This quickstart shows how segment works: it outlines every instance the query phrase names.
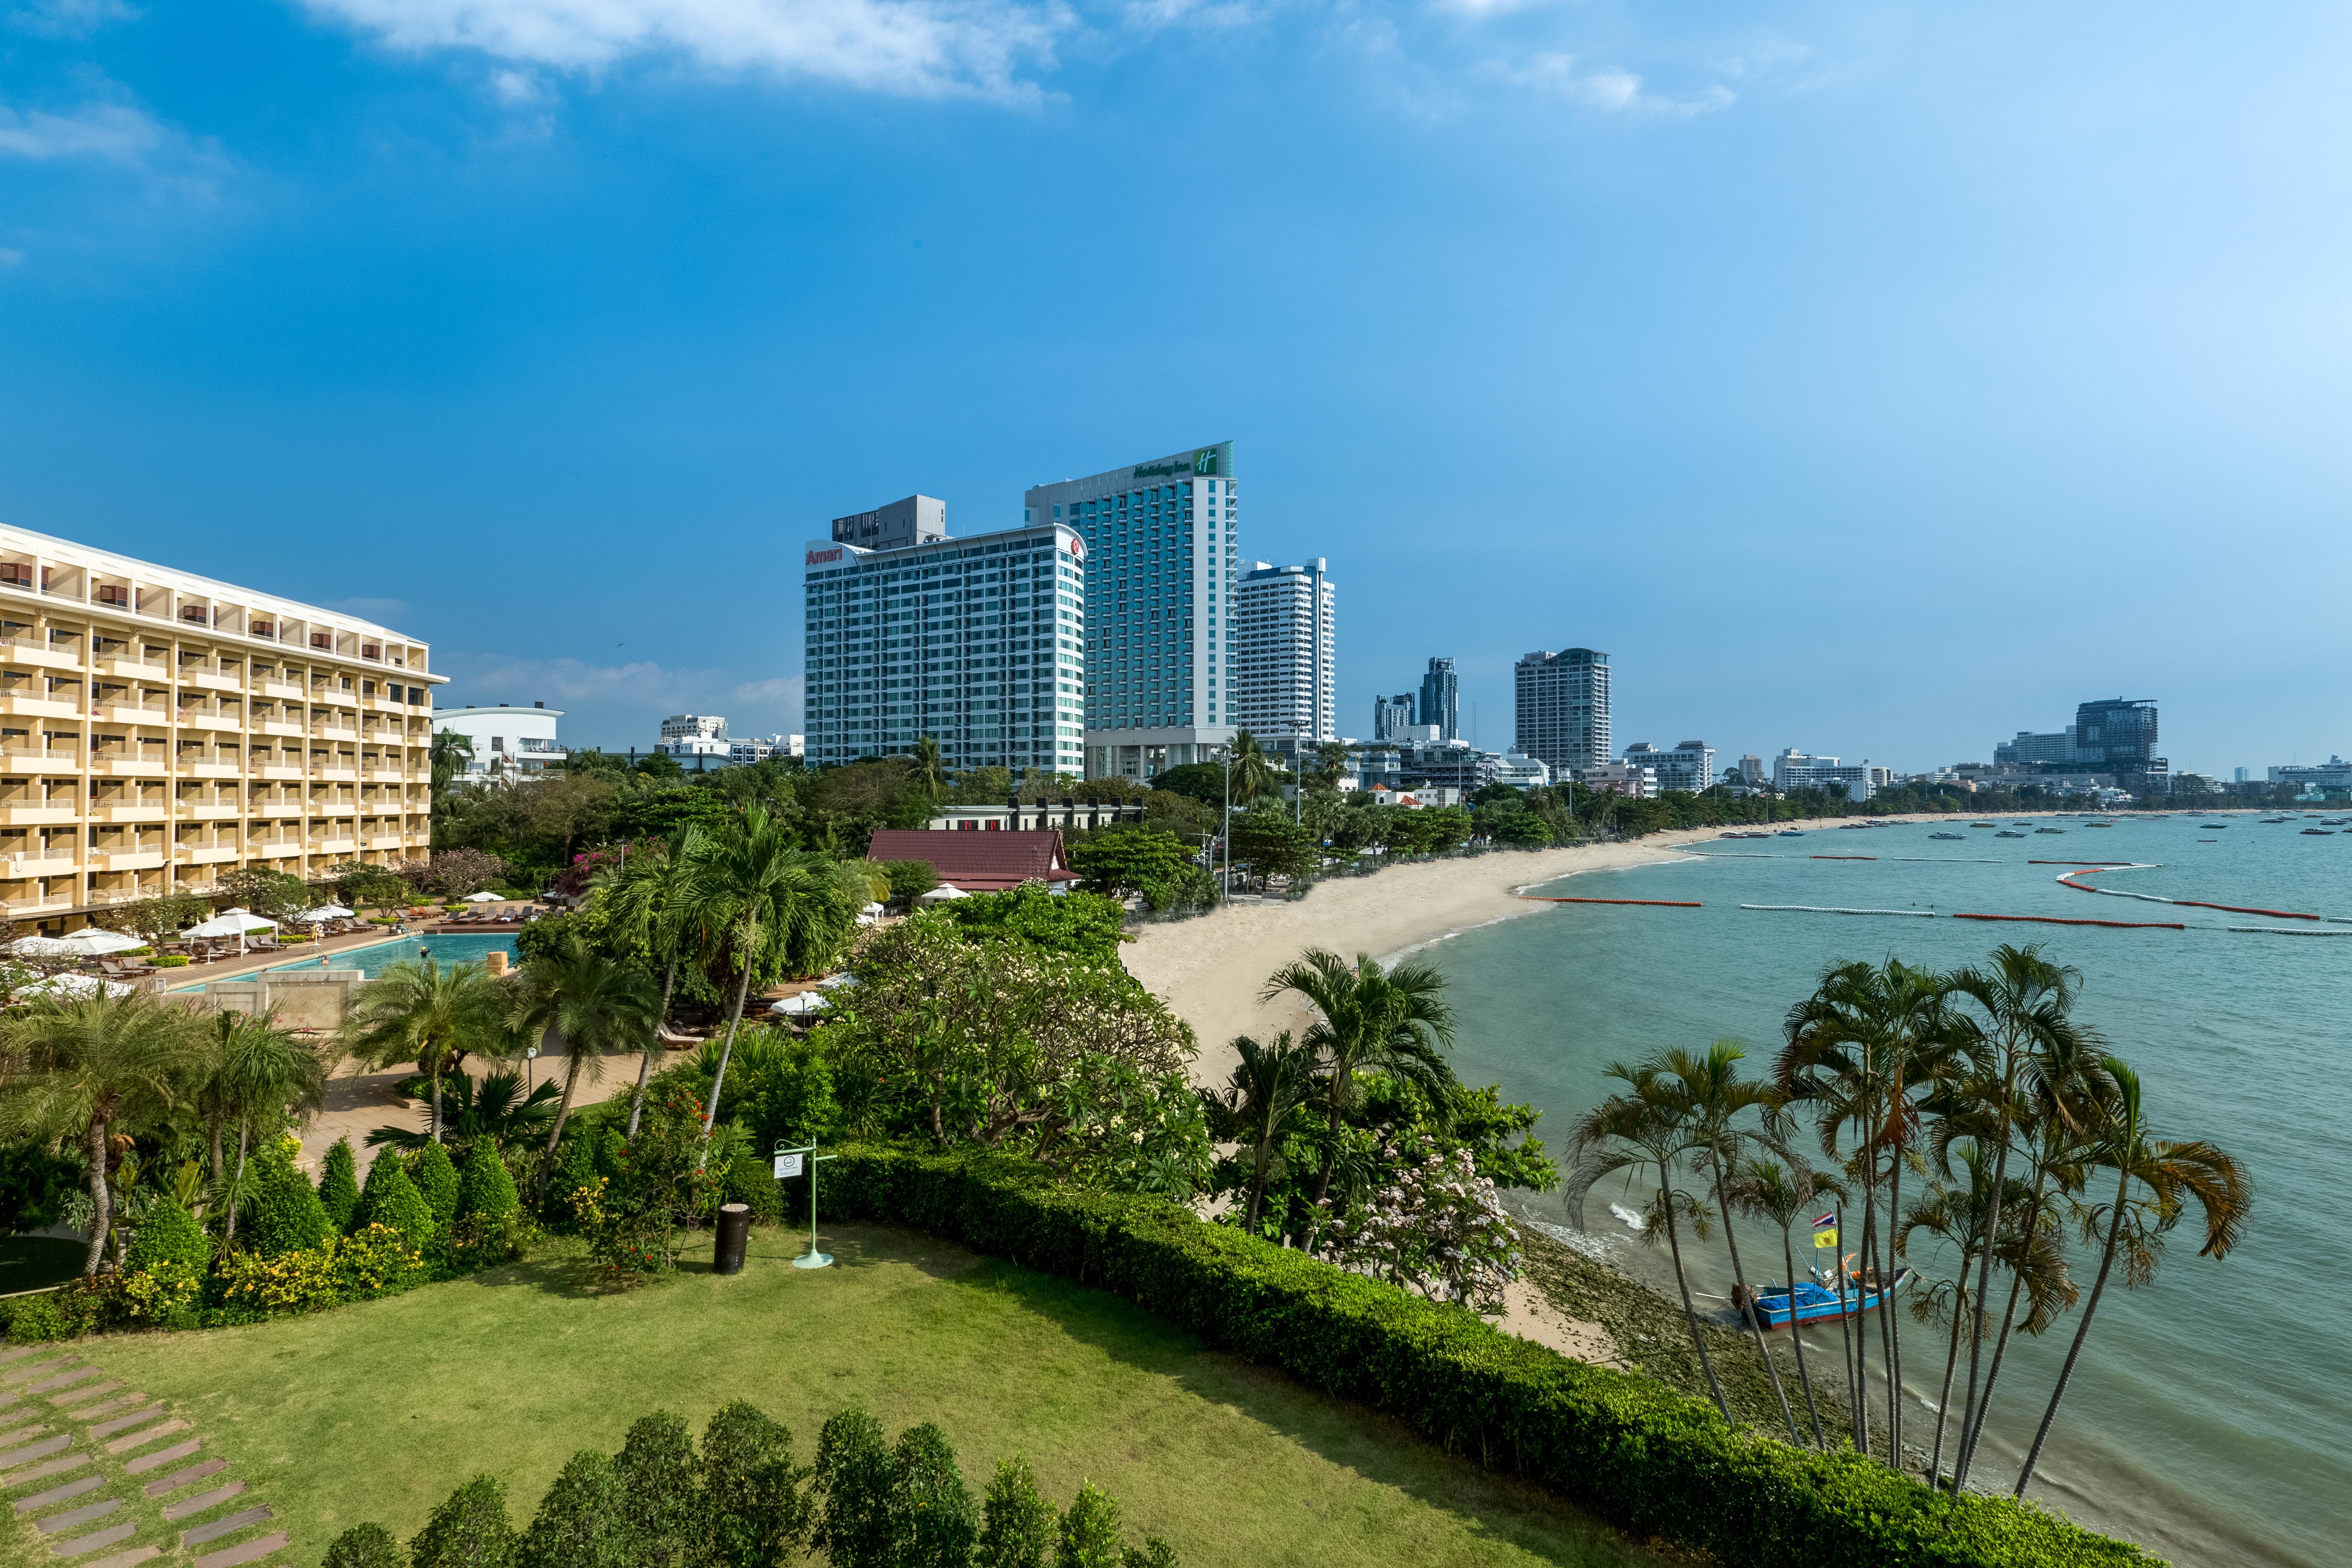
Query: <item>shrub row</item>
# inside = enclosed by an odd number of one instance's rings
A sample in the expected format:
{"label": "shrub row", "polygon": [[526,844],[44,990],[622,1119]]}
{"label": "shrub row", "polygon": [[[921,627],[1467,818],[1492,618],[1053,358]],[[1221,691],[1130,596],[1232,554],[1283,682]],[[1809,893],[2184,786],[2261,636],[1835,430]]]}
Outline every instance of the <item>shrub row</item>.
{"label": "shrub row", "polygon": [[2030,1504],[1978,1496],[1950,1497],[1851,1452],[1823,1454],[1731,1429],[1711,1407],[1643,1377],[1590,1365],[1495,1329],[1465,1309],[1442,1306],[1199,1217],[1170,1200],[1060,1187],[1027,1161],[850,1146],[824,1168],[826,1212],[912,1227],[1119,1295],[1221,1348],[1286,1372],[1314,1388],[1395,1415],[1451,1451],[1519,1475],[1593,1510],[1636,1535],[1666,1537],[1732,1563],[1829,1568],[2145,1568],[2156,1561],[2131,1544],[2097,1535]]}

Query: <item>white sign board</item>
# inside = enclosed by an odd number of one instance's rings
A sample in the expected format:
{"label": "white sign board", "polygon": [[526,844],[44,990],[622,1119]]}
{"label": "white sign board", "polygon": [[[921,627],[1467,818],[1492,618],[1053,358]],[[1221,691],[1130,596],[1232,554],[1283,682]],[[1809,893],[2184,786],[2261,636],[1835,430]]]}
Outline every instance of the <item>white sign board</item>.
{"label": "white sign board", "polygon": [[797,1152],[792,1153],[781,1153],[774,1156],[773,1166],[774,1176],[778,1179],[794,1178],[803,1174],[804,1154]]}

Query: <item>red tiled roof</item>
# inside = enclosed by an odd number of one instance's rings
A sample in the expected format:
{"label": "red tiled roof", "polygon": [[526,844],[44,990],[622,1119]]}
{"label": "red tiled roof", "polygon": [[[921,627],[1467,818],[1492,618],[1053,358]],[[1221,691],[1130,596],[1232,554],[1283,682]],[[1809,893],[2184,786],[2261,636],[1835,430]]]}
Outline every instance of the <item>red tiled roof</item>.
{"label": "red tiled roof", "polygon": [[1050,884],[1078,881],[1077,876],[1063,868],[1064,847],[1059,830],[1005,831],[914,830],[880,829],[873,834],[868,853],[877,861],[918,860],[930,864],[944,882],[968,893],[1009,890],[1029,880],[1044,880]]}

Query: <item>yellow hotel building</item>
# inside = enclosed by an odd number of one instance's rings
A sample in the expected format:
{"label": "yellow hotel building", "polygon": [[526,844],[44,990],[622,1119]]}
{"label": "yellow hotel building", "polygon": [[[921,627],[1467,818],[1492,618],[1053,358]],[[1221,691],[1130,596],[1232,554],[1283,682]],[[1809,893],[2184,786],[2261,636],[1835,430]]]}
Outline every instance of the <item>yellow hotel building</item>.
{"label": "yellow hotel building", "polygon": [[110,906],[170,892],[205,894],[223,872],[255,864],[314,879],[340,862],[394,863],[428,853],[433,709],[426,645],[351,616],[18,529],[0,527],[0,895],[8,919],[56,931],[100,922]]}

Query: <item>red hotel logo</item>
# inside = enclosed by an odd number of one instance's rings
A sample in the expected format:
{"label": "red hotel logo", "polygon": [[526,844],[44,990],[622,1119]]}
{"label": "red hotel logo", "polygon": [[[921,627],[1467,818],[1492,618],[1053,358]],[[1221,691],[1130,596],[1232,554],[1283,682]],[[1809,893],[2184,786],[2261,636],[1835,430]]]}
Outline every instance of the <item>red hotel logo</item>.
{"label": "red hotel logo", "polygon": [[828,550],[811,550],[807,552],[804,564],[809,566],[837,562],[843,559],[844,552],[841,547],[836,546]]}
{"label": "red hotel logo", "polygon": [[1074,536],[1069,540],[1069,549],[1074,558],[1083,559],[1085,552],[1083,542],[1079,537]]}

